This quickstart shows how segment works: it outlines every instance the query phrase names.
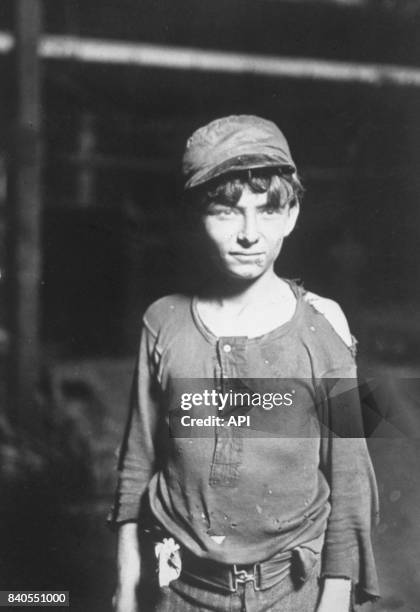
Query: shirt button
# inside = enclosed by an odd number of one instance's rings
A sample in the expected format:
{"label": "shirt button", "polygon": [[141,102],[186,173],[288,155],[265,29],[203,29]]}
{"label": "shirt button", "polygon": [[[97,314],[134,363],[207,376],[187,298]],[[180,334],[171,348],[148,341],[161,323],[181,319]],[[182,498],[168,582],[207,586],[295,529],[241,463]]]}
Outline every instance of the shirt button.
{"label": "shirt button", "polygon": [[227,344],[226,343],[223,347],[224,352],[228,353],[231,352],[232,348],[231,345]]}

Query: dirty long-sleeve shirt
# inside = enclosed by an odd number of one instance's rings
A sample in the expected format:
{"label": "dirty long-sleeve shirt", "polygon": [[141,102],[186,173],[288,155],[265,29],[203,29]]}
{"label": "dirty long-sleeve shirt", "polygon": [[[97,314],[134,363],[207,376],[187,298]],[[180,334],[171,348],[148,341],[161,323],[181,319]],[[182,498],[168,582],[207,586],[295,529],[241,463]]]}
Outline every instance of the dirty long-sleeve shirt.
{"label": "dirty long-sleeve shirt", "polygon": [[[304,299],[304,290],[294,284],[297,302],[292,320],[258,338],[236,337],[215,337],[201,321],[194,299],[180,295],[168,296],[154,303],[144,315],[127,430],[120,457],[120,475],[113,514],[115,523],[138,519],[142,498],[148,494],[151,509],[158,522],[184,546],[196,555],[226,563],[250,563],[265,559],[280,551],[287,551],[324,538],[322,575],[348,577],[355,583],[358,600],[378,596],[378,587],[370,537],[371,519],[377,512],[376,483],[362,430],[354,359],[349,349],[327,320]],[[193,418],[215,417],[206,425],[190,425]],[[249,417],[244,425],[236,426],[239,415]],[[234,392],[243,394],[239,402],[232,401]]]}

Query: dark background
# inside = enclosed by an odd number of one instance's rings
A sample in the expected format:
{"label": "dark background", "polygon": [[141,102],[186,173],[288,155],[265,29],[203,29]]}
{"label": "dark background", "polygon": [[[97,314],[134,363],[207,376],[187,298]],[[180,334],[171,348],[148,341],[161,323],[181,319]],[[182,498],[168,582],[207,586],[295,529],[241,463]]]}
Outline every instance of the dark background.
{"label": "dark background", "polygon": [[[273,119],[286,133],[306,190],[301,217],[278,262],[278,273],[302,280],[307,288],[340,302],[359,341],[361,370],[391,377],[418,376],[420,360],[419,208],[420,186],[420,88],[384,82],[379,85],[300,78],[286,78],[87,63],[49,60],[42,65],[42,243],[40,383],[34,395],[34,431],[14,424],[13,407],[6,399],[0,415],[2,474],[6,503],[2,504],[3,551],[1,588],[70,588],[73,610],[109,610],[114,577],[114,536],[103,527],[115,480],[115,448],[121,435],[142,311],[156,298],[184,287],[190,271],[180,256],[183,244],[179,226],[179,162],[186,139],[196,127],[222,115],[248,113]],[[420,4],[414,0],[287,1],[281,0],[153,0],[44,0],[44,33],[284,57],[420,67]],[[407,436],[377,436],[370,442],[381,494],[382,520],[375,537],[383,597],[378,610],[420,611],[419,534],[416,524],[420,497],[418,428]],[[7,210],[16,100],[13,88],[14,68],[10,53],[0,55],[0,230],[4,245],[9,229]],[[9,345],[7,276],[9,272],[3,245],[0,254],[1,364],[5,371]],[[0,7],[0,31],[14,32],[13,2],[4,0]],[[415,424],[419,413],[417,397],[410,399]]]}

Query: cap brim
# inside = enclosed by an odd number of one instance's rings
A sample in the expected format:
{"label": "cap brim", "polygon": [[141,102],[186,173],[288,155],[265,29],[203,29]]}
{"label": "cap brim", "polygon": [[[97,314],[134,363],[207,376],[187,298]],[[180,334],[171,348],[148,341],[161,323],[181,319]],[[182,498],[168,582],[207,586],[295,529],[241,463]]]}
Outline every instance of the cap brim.
{"label": "cap brim", "polygon": [[212,180],[225,174],[251,169],[264,168],[281,168],[284,173],[292,174],[296,171],[296,167],[287,162],[267,156],[262,156],[242,155],[230,159],[210,168],[204,169],[196,173],[185,182],[184,190],[196,187]]}

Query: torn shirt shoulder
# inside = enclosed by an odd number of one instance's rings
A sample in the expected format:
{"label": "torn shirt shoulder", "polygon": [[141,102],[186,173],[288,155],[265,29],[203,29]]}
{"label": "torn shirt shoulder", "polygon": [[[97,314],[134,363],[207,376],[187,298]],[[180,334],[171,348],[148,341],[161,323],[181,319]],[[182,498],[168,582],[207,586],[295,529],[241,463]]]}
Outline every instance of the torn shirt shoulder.
{"label": "torn shirt shoulder", "polygon": [[348,348],[353,356],[355,356],[357,351],[357,340],[351,333],[348,323],[343,311],[338,303],[331,299],[325,298],[309,291],[305,291],[303,296],[306,302],[312,306],[318,313],[322,314],[337,334]]}

